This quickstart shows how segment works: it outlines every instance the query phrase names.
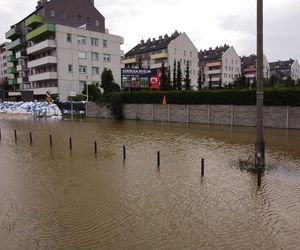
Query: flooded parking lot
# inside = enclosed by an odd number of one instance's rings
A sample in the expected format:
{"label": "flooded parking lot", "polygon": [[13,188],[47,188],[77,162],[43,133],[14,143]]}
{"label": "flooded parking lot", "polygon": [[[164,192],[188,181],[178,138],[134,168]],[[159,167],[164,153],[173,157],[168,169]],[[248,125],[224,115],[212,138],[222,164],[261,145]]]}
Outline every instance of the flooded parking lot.
{"label": "flooded parking lot", "polygon": [[[122,122],[104,120],[70,121],[0,117],[0,125],[2,137],[0,144],[0,249],[297,249],[300,244],[299,232],[300,226],[300,131],[292,130],[265,129],[267,171],[263,178],[262,188],[258,189],[255,175],[238,169],[239,159],[247,159],[254,154],[255,129],[234,127],[190,125],[128,121]],[[205,178],[200,178],[200,168],[201,158],[205,158]],[[157,169],[156,158],[156,151],[161,151],[161,166]],[[127,149],[127,159],[123,162],[122,149],[125,144]],[[98,155],[94,155],[94,141],[98,142]],[[32,131],[33,145],[29,143],[29,131]],[[53,147],[49,145],[49,134],[53,136]],[[69,150],[69,137],[72,137],[73,149]],[[14,132],[16,128],[19,141],[15,142]]]}

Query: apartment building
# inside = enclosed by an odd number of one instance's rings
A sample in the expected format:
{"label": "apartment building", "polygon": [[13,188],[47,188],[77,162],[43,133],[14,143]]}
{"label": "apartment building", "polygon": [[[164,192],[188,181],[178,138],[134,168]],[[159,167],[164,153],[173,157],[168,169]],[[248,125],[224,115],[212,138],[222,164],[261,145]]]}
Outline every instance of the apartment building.
{"label": "apartment building", "polygon": [[149,39],[145,41],[143,40],[128,52],[125,54],[125,58],[122,62],[125,66],[125,68],[154,69],[161,69],[163,62],[166,67],[170,67],[171,73],[173,70],[174,61],[181,62],[182,74],[184,76],[184,72],[186,68],[187,63],[189,63],[190,69],[191,82],[191,86],[195,87],[197,83],[198,67],[198,53],[197,49],[190,39],[186,33],[180,33],[176,31],[170,35],[166,34],[157,38]]}
{"label": "apartment building", "polygon": [[293,80],[297,80],[300,79],[300,68],[299,64],[297,60],[290,59],[285,61],[281,61],[271,62],[270,65],[271,75],[275,75],[280,74],[285,80],[289,75]]}
{"label": "apartment building", "polygon": [[[241,63],[242,71],[251,84],[255,81],[256,77],[256,71],[257,57],[254,53],[253,55],[241,57]],[[269,79],[271,73],[270,70],[270,65],[265,55],[263,57],[263,68],[264,78]]]}
{"label": "apartment building", "polygon": [[224,46],[217,46],[214,50],[211,46],[208,50],[200,50],[199,54],[199,67],[204,77],[204,87],[211,86],[225,86],[229,85],[233,82],[235,78],[241,74],[241,60],[234,48],[234,47],[225,44]]}
{"label": "apartment building", "polygon": [[47,91],[59,95],[60,100],[66,100],[71,93],[81,94],[85,85],[92,84],[98,84],[101,78],[101,74],[105,68],[112,70],[115,82],[120,84],[121,58],[122,52],[120,48],[124,41],[122,37],[110,34],[105,27],[105,19],[101,13],[95,8],[93,0],[42,0],[37,3],[36,10],[15,25],[6,33],[6,38],[12,41],[6,48],[12,52],[16,59],[13,66],[7,70],[12,74],[9,80],[9,84],[21,90],[33,90],[36,97],[43,97]]}
{"label": "apartment building", "polygon": [[6,50],[6,45],[7,47],[8,43],[2,43],[4,44],[0,44],[0,89],[2,88],[3,84],[7,83],[9,75],[7,69],[11,67],[13,67],[13,62],[15,61],[15,57],[12,56],[12,52]]}

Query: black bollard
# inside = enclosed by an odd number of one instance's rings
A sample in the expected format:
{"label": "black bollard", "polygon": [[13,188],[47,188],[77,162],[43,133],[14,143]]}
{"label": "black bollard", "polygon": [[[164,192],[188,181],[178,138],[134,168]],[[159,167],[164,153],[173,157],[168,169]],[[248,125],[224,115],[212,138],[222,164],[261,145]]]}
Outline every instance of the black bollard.
{"label": "black bollard", "polygon": [[204,177],[204,160],[202,157],[201,162],[201,177]]}
{"label": "black bollard", "polygon": [[70,136],[69,141],[69,145],[71,151],[72,149],[72,138]]}
{"label": "black bollard", "polygon": [[94,150],[96,156],[97,153],[97,141],[95,141],[94,144]]}
{"label": "black bollard", "polygon": [[53,143],[52,139],[52,135],[49,135],[50,147],[52,147]]}
{"label": "black bollard", "polygon": [[160,167],[160,151],[158,151],[157,154],[157,166]]}
{"label": "black bollard", "polygon": [[17,132],[18,131],[14,130],[15,138],[16,143],[17,141]]}
{"label": "black bollard", "polygon": [[126,160],[126,146],[124,144],[123,149],[123,160]]}
{"label": "black bollard", "polygon": [[32,138],[32,134],[33,133],[29,132],[29,137],[30,143],[32,146],[33,141]]}

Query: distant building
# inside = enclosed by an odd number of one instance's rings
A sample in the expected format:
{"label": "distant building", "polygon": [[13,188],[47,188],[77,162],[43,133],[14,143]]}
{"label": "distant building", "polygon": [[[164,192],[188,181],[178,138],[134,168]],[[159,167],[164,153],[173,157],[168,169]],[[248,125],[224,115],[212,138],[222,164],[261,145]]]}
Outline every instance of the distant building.
{"label": "distant building", "polygon": [[231,47],[225,44],[224,46],[218,46],[214,49],[210,48],[207,50],[201,50],[199,53],[199,66],[201,71],[205,78],[204,86],[208,86],[209,84],[212,86],[226,86],[231,84],[237,76],[238,77],[241,73],[241,60],[239,56],[232,45]]}
{"label": "distant building", "polygon": [[281,61],[271,62],[270,65],[271,75],[281,75],[285,80],[289,75],[293,80],[297,80],[300,79],[300,68],[299,64],[297,60],[290,59],[290,60],[285,61]]}
{"label": "distant building", "polygon": [[0,44],[0,88],[2,88],[3,84],[8,83],[8,79],[9,75],[7,71],[8,68],[13,67],[13,62],[15,61],[15,57],[12,56],[12,52],[11,51],[7,51],[6,46],[10,43],[2,43],[4,44]]}
{"label": "distant building", "polygon": [[126,68],[157,69],[161,68],[164,62],[165,67],[170,67],[172,73],[173,70],[174,61],[181,62],[181,66],[183,78],[185,74],[184,72],[186,68],[187,62],[189,62],[190,70],[191,81],[191,85],[195,87],[197,83],[198,67],[198,52],[196,47],[185,33],[179,33],[177,31],[170,36],[167,35],[161,36],[157,39],[153,38],[152,41],[150,38],[146,41],[143,40],[128,52],[125,54],[125,58],[122,62]]}
{"label": "distant building", "polygon": [[33,90],[36,97],[43,97],[47,91],[59,95],[60,100],[66,100],[71,93],[80,94],[86,84],[99,84],[102,71],[105,68],[111,69],[116,83],[120,84],[121,58],[122,53],[119,46],[123,43],[123,38],[119,36],[111,35],[105,27],[105,19],[99,11],[95,8],[93,0],[40,0],[37,4],[36,9],[25,18],[14,25],[11,28],[6,34],[6,38],[12,41],[7,47],[16,59],[8,70],[11,75],[9,78],[8,83],[17,89],[24,90]]}
{"label": "distant building", "polygon": [[[253,84],[255,77],[256,79],[256,72],[257,65],[256,67],[257,61],[257,56],[253,54],[253,55],[241,57],[241,63],[242,71],[251,84],[252,82]],[[263,68],[264,78],[268,79],[269,78],[271,73],[270,70],[270,65],[265,55],[264,54],[263,61]]]}

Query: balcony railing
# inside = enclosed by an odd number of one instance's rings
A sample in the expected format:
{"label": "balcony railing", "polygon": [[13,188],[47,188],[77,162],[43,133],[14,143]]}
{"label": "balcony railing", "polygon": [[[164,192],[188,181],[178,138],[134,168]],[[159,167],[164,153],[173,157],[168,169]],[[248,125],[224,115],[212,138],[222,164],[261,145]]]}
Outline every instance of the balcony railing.
{"label": "balcony railing", "polygon": [[9,79],[8,82],[9,85],[17,85],[18,84],[17,79]]}
{"label": "balcony railing", "polygon": [[46,40],[27,48],[27,55],[32,54],[32,55],[44,52],[50,50],[54,48],[56,48],[56,42],[53,40]]}
{"label": "balcony railing", "polygon": [[40,24],[42,24],[44,20],[43,16],[37,15],[33,15],[31,16],[25,20],[25,25],[28,27],[35,27]]}
{"label": "balcony railing", "polygon": [[57,79],[58,77],[58,76],[57,72],[46,72],[42,73],[34,75],[29,76],[29,80],[30,82],[34,82],[48,80]]}
{"label": "balcony railing", "polygon": [[14,55],[9,55],[11,56],[7,56],[7,62],[15,62],[16,60],[16,56]]}
{"label": "balcony railing", "polygon": [[7,40],[8,39],[14,40],[14,39],[19,37],[22,35],[18,32],[17,32],[16,28],[13,28],[7,32],[6,32],[5,36]]}
{"label": "balcony railing", "polygon": [[162,59],[167,59],[168,57],[168,53],[160,53],[156,54],[152,54],[150,57],[151,60]]}
{"label": "balcony railing", "polygon": [[44,24],[35,29],[26,35],[26,40],[29,41],[33,41],[41,38],[55,32],[55,24],[46,24],[48,23]]}
{"label": "balcony railing", "polygon": [[130,59],[126,59],[122,60],[122,63],[125,64],[134,64],[138,63],[138,60],[135,58],[128,58]]}
{"label": "balcony railing", "polygon": [[23,47],[24,45],[19,37],[18,39],[17,39],[9,44],[7,46],[7,50],[16,50]]}
{"label": "balcony railing", "polygon": [[17,72],[17,71],[16,67],[10,67],[12,68],[8,68],[7,71],[8,74],[16,74]]}
{"label": "balcony railing", "polygon": [[32,68],[37,67],[44,66],[52,64],[56,64],[57,62],[57,58],[53,56],[49,56],[41,58],[28,62],[28,68]]}

